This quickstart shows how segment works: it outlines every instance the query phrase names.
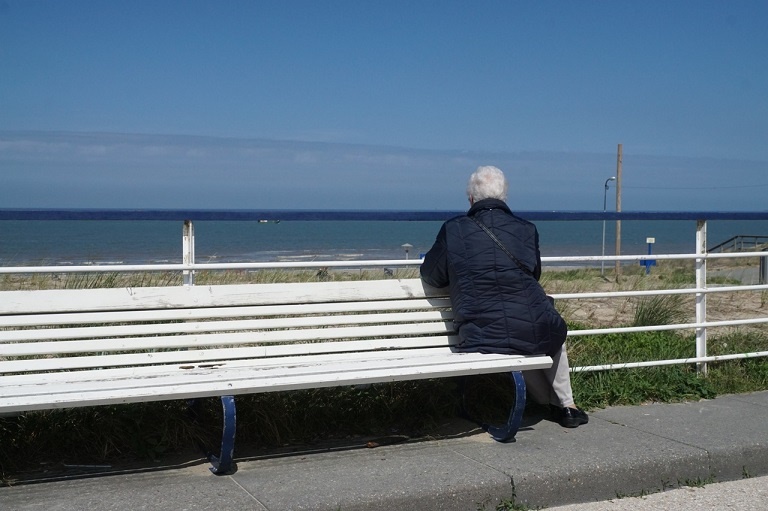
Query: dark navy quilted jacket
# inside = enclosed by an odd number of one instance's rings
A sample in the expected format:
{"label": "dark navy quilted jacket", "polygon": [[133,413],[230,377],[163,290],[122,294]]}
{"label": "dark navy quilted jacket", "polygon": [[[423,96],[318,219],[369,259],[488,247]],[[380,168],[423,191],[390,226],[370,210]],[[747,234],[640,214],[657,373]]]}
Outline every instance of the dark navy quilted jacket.
{"label": "dark navy quilted jacket", "polygon": [[[466,215],[458,216],[444,223],[433,246],[426,255],[421,267],[422,280],[434,287],[449,287],[455,317],[454,322],[460,337],[459,350],[487,353],[522,354],[553,354],[561,348],[567,334],[566,324],[557,312],[538,283],[541,271],[541,264],[536,225],[514,215],[503,201],[487,198],[474,204]],[[473,220],[472,216],[487,226],[505,246],[534,276],[527,275]]]}

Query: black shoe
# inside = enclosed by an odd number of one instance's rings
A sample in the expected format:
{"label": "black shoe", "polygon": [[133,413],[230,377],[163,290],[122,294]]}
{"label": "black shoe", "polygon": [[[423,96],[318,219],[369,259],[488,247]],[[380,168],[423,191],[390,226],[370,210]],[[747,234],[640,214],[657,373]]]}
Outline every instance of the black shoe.
{"label": "black shoe", "polygon": [[557,421],[562,427],[569,428],[575,428],[581,425],[588,423],[588,415],[583,411],[577,408],[563,407],[565,408],[560,408],[557,414]]}

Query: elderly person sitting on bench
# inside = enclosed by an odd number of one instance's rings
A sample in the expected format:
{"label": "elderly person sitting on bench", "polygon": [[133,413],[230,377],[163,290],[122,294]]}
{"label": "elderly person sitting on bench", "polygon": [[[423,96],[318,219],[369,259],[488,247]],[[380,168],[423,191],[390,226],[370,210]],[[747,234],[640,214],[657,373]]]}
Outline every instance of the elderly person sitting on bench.
{"label": "elderly person sitting on bench", "polygon": [[449,287],[459,339],[458,350],[470,352],[530,355],[548,354],[553,360],[552,368],[524,372],[528,392],[536,402],[554,407],[557,422],[564,427],[575,428],[588,422],[588,415],[575,406],[571,388],[568,361],[564,344],[567,334],[566,324],[538,282],[541,274],[541,263],[538,235],[535,225],[514,215],[506,204],[508,184],[503,172],[495,166],[480,167],[471,175],[467,189],[470,206],[468,213],[449,220],[443,224],[432,247],[426,255],[420,269],[422,280],[433,287]]}

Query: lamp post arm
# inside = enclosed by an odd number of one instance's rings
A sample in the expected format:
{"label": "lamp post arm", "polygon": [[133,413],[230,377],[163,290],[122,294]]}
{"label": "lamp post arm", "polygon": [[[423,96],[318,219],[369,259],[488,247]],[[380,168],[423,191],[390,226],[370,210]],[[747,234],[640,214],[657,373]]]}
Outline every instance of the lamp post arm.
{"label": "lamp post arm", "polygon": [[609,189],[609,182],[614,180],[617,178],[614,176],[607,178],[604,184],[604,206],[603,211],[605,212],[606,211],[607,201],[607,192]]}

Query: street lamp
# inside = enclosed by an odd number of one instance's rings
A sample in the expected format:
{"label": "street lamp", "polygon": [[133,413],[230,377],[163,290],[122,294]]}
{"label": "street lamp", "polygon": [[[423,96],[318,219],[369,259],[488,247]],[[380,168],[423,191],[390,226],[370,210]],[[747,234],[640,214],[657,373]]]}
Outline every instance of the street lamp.
{"label": "street lamp", "polygon": [[[609,188],[609,182],[617,179],[615,176],[607,178],[604,184],[604,199],[603,212],[606,213],[607,192]],[[604,258],[605,254],[605,238],[606,222],[603,218],[602,233],[602,257]],[[605,277],[604,276],[604,260],[605,259],[601,259],[601,276]]]}
{"label": "street lamp", "polygon": [[406,243],[400,246],[405,250],[405,259],[408,260],[409,258],[409,252],[413,247],[414,246],[408,243]]}

